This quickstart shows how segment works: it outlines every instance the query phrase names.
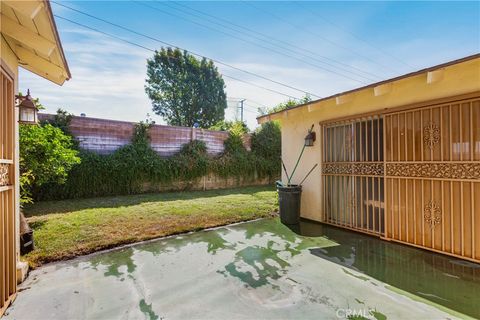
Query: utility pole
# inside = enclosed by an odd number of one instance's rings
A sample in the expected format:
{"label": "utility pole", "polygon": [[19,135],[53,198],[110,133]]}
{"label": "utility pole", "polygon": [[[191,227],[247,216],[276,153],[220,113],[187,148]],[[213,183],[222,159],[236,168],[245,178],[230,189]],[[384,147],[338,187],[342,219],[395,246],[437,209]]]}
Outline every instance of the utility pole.
{"label": "utility pole", "polygon": [[240,99],[240,106],[239,106],[241,113],[241,121],[243,124],[244,120],[243,117],[244,105],[244,101],[246,101],[246,99],[242,99],[241,101]]}

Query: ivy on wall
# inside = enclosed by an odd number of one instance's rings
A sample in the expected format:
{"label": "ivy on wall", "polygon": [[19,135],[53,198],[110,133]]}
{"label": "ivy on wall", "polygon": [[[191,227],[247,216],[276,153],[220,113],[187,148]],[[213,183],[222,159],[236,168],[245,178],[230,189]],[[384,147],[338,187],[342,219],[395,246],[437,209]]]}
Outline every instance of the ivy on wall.
{"label": "ivy on wall", "polygon": [[135,126],[135,130],[131,143],[108,155],[100,155],[92,152],[80,150],[79,156],[82,161],[73,167],[64,184],[50,183],[44,185],[34,193],[35,200],[47,200],[131,194],[143,192],[145,183],[151,185],[183,181],[194,181],[208,174],[213,174],[225,178],[232,177],[252,179],[267,178],[277,178],[280,174],[280,129],[278,124],[272,123],[265,124],[252,134],[252,151],[247,151],[241,142],[243,132],[239,130],[230,130],[229,138],[225,142],[225,151],[222,155],[214,157],[207,154],[207,148],[204,142],[198,140],[194,140],[184,145],[178,153],[170,157],[161,157],[150,147],[148,134],[151,123],[147,122],[141,122]]}

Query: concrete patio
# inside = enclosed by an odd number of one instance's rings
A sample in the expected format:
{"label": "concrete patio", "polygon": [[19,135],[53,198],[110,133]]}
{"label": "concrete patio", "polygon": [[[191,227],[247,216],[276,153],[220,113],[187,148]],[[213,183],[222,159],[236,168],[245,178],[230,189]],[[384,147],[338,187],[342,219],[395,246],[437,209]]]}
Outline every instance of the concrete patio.
{"label": "concrete patio", "polygon": [[69,261],[47,265],[32,272],[13,305],[7,312],[6,319],[260,319],[335,319],[339,318],[372,319],[441,319],[480,317],[480,266],[475,264],[323,225],[304,221],[293,231],[273,219],[265,219],[153,241],[84,257]]}

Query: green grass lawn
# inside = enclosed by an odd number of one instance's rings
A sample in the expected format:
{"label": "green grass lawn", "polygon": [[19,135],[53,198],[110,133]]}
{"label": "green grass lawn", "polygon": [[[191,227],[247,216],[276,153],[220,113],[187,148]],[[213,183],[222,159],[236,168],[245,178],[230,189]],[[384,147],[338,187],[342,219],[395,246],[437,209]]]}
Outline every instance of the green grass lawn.
{"label": "green grass lawn", "polygon": [[278,208],[276,191],[271,187],[246,187],[235,189],[151,194],[71,200],[41,202],[25,208],[24,212],[30,225],[34,230],[35,243],[36,249],[24,257],[33,268],[47,262],[66,259],[100,250],[138,241],[238,222],[271,216]]}

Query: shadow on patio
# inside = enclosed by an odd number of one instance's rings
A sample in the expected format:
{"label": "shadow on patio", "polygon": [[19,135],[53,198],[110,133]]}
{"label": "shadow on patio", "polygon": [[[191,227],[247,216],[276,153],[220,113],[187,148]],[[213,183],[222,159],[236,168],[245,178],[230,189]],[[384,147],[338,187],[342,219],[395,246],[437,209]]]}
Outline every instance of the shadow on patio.
{"label": "shadow on patio", "polygon": [[[384,241],[356,233],[305,221],[293,232],[275,219],[264,219],[161,239],[82,257],[69,261],[46,265],[32,272],[5,319],[61,319],[70,318],[101,319],[109,318],[184,319],[197,318],[220,319],[315,319],[321,318],[392,319],[444,319],[478,317],[480,284],[477,265]],[[354,318],[347,312],[357,312]]]}
{"label": "shadow on patio", "polygon": [[[403,245],[382,240],[378,238],[306,220],[302,220],[300,225],[289,228],[299,235],[314,237],[325,237],[339,244],[329,247],[310,249],[312,254],[358,272],[362,273],[396,288],[403,290],[415,296],[421,297],[433,302],[480,319],[480,265],[466,261]],[[344,273],[360,278],[356,276],[344,269]]]}

